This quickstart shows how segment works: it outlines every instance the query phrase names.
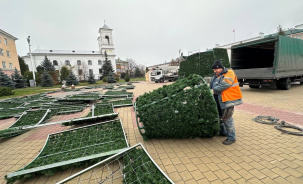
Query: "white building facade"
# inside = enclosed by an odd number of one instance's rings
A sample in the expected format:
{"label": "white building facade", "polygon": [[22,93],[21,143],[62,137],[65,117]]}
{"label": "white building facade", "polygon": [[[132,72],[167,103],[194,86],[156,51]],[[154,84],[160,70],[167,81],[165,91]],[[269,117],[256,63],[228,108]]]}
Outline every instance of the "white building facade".
{"label": "white building facade", "polygon": [[[88,75],[91,73],[94,75],[95,79],[99,79],[101,76],[101,68],[105,60],[105,52],[107,53],[107,57],[111,62],[111,63],[116,74],[115,51],[112,35],[113,30],[108,27],[105,23],[103,27],[99,29],[100,36],[98,37],[99,51],[91,51],[69,50],[34,50],[32,53],[32,59],[35,72],[37,67],[42,63],[46,55],[50,62],[55,66],[56,70],[60,70],[63,65],[69,67],[80,80],[86,80]],[[29,71],[33,71],[31,63],[31,58],[28,52],[28,55],[23,57],[26,63],[29,67]]]}

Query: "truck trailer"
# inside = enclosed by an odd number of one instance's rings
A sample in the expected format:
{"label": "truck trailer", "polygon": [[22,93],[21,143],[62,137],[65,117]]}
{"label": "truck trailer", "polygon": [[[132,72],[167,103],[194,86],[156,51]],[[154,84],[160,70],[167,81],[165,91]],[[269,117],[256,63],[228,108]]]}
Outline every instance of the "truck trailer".
{"label": "truck trailer", "polygon": [[237,75],[240,86],[247,85],[251,88],[259,88],[263,86],[275,86],[279,89],[289,90],[291,87],[291,83],[299,81],[303,85],[303,40],[280,35],[280,36],[264,38],[250,42],[239,44],[231,47],[231,66]]}

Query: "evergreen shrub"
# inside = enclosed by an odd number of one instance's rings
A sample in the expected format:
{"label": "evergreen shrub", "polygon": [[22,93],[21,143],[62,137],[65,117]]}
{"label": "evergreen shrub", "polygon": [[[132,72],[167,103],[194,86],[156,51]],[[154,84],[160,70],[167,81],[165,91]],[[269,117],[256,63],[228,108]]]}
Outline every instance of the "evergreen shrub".
{"label": "evergreen shrub", "polygon": [[125,82],[129,82],[130,80],[130,78],[128,74],[126,74],[124,78]]}
{"label": "evergreen shrub", "polygon": [[14,94],[14,93],[13,90],[12,92],[13,88],[7,87],[0,87],[0,97],[3,96],[9,96]]}

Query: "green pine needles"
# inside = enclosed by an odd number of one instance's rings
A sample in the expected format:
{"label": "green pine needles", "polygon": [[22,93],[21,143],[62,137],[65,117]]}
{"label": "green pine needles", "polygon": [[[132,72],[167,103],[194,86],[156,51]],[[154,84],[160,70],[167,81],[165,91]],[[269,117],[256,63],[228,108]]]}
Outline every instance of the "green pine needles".
{"label": "green pine needles", "polygon": [[51,76],[46,70],[43,72],[42,79],[42,87],[51,87],[53,85],[53,81]]}
{"label": "green pine needles", "polygon": [[12,75],[12,80],[14,84],[15,88],[24,88],[26,83],[25,79],[23,77],[18,71],[15,67],[15,71]]}
{"label": "green pine needles", "polygon": [[109,73],[107,77],[107,82],[110,83],[116,83],[117,82],[111,71],[109,71]]}
{"label": "green pine needles", "polygon": [[66,79],[66,85],[78,85],[79,83],[78,79],[77,78],[73,72],[71,71],[70,70],[69,74]]}
{"label": "green pine needles", "polygon": [[96,81],[93,74],[94,73],[90,73],[88,77],[88,84],[95,84],[96,82]]}
{"label": "green pine needles", "polygon": [[31,125],[36,125],[40,120],[44,120],[42,118],[44,117],[47,111],[48,110],[36,110],[34,111],[27,111],[13,124],[10,128],[26,126]]}
{"label": "green pine needles", "polygon": [[[140,132],[145,139],[160,138],[177,138],[200,137],[212,137],[217,134],[219,128],[217,107],[209,88],[200,75],[193,74],[188,77],[180,80],[172,84],[144,94],[136,99],[137,122]],[[138,124],[140,120],[143,125]]]}
{"label": "green pine needles", "polygon": [[37,157],[29,164],[15,173],[8,174],[6,177],[8,183],[12,183],[19,179],[33,177],[38,174],[47,175],[51,175],[60,170],[75,166],[80,166],[84,164],[83,162],[97,162],[109,155],[114,154],[119,150],[123,149],[128,147],[120,120],[115,120],[78,128],[49,135],[44,147]]}
{"label": "green pine needles", "polygon": [[1,70],[3,69],[0,69],[0,86],[4,87],[8,87],[13,88],[15,87],[13,82],[11,78],[6,74]]}
{"label": "green pine needles", "polygon": [[227,68],[231,67],[230,66],[227,50],[222,48],[214,48],[213,50],[205,52],[197,53],[194,54],[187,57],[185,61],[180,62],[180,65],[179,76],[183,77],[187,77],[191,74],[197,74],[202,76],[205,77],[211,76],[213,73],[212,68],[211,68],[214,62],[218,60],[221,61],[222,65]]}

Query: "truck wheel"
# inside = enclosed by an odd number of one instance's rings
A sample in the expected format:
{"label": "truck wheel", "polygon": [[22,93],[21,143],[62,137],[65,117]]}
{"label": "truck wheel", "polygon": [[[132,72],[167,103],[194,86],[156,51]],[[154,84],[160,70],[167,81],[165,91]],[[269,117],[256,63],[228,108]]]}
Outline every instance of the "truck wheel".
{"label": "truck wheel", "polygon": [[281,79],[281,83],[279,84],[281,88],[279,89],[288,90],[291,88],[291,82],[290,78],[283,78],[285,79]]}
{"label": "truck wheel", "polygon": [[253,85],[249,85],[250,88],[259,88],[260,86]]}
{"label": "truck wheel", "polygon": [[158,81],[155,81],[155,83],[158,83]]}
{"label": "truck wheel", "polygon": [[283,89],[281,84],[276,84],[277,89],[281,90],[282,89]]}

